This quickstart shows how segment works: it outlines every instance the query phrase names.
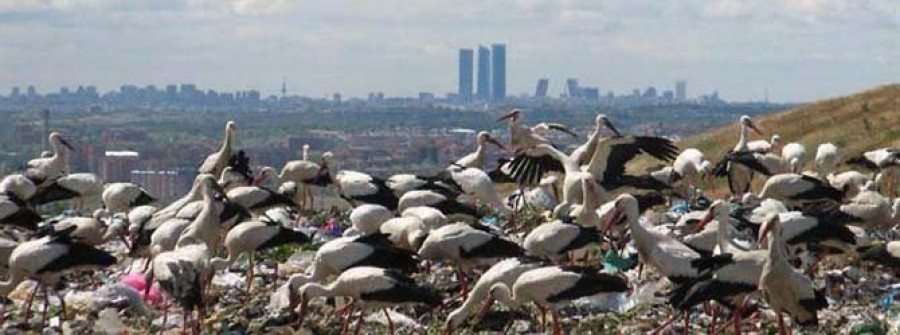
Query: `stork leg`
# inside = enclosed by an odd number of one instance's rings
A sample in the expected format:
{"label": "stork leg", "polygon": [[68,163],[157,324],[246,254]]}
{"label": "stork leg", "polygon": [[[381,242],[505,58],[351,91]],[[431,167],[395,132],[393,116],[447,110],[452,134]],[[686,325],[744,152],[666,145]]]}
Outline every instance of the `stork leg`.
{"label": "stork leg", "polygon": [[543,306],[537,303],[535,304],[540,312],[540,322],[539,324],[541,333],[542,331],[543,333],[545,329],[546,319],[546,315],[547,309]]}
{"label": "stork leg", "polygon": [[246,277],[246,286],[245,293],[249,294],[252,287],[253,278],[254,274],[254,252],[250,252],[249,255],[249,262],[248,260],[249,268]]}
{"label": "stork leg", "polygon": [[41,285],[44,299],[44,304],[42,312],[42,318],[41,325],[42,327],[46,325],[47,325],[48,315],[48,309],[50,304],[49,295],[48,289],[46,285]]}
{"label": "stork leg", "polygon": [[651,334],[655,335],[660,333],[664,330],[677,319],[678,315],[677,314],[672,316],[666,321],[649,334]]}
{"label": "stork leg", "polygon": [[464,300],[468,295],[468,281],[461,267],[457,267],[457,272],[462,288],[462,294],[461,296]]}
{"label": "stork leg", "polygon": [[393,335],[394,333],[394,326],[391,318],[387,309],[385,308],[382,309],[387,321],[388,334]]}
{"label": "stork leg", "polygon": [[718,305],[713,305],[715,306],[711,306],[711,321],[709,327],[709,333],[713,335],[717,333],[716,329],[716,325],[718,316],[718,309],[719,309]]}
{"label": "stork leg", "polygon": [[779,329],[779,334],[782,335],[787,335],[787,334],[783,320],[782,314],[779,310],[776,314],[777,321]]}
{"label": "stork leg", "polygon": [[279,264],[276,260],[274,265],[273,280],[273,284],[276,289],[278,288],[277,282],[278,283],[279,274],[278,270],[279,268]]}
{"label": "stork leg", "polygon": [[734,324],[735,334],[738,335],[742,334],[741,329],[742,317],[743,309],[748,297],[745,297],[736,307],[734,311],[733,320]]}
{"label": "stork leg", "polygon": [[183,308],[182,333],[184,334],[188,334],[189,316],[190,316],[187,309]]}
{"label": "stork leg", "polygon": [[476,316],[476,320],[477,318],[479,320],[483,318],[493,303],[494,300],[492,296],[490,296],[484,301],[483,305],[481,309]]}
{"label": "stork leg", "polygon": [[57,296],[60,301],[61,315],[61,320],[65,320],[66,319],[67,311],[67,307],[64,299],[61,293],[57,290],[55,292]]}
{"label": "stork leg", "polygon": [[169,305],[168,304],[167,298],[163,298],[162,305],[163,312],[162,323],[161,333],[164,332],[167,327],[167,321]]}
{"label": "stork leg", "polygon": [[690,327],[691,312],[690,310],[686,310],[685,312],[684,323],[684,328],[683,333],[684,335],[688,335],[690,330],[689,325]]}
{"label": "stork leg", "polygon": [[[343,334],[348,330],[349,326],[353,313],[352,309],[350,309],[350,312],[344,317],[344,321],[342,325],[341,330],[339,334]],[[351,306],[353,305],[349,305],[347,306]]]}
{"label": "stork leg", "polygon": [[354,335],[359,335],[361,330],[361,327],[364,321],[364,317],[365,311],[362,309],[360,309],[356,324],[355,331]]}
{"label": "stork leg", "polygon": [[560,335],[562,334],[561,329],[558,318],[557,313],[554,309],[552,312],[551,310],[551,315],[553,320],[554,328],[553,334],[556,335]]}
{"label": "stork leg", "polygon": [[27,323],[30,318],[31,311],[33,302],[40,287],[40,283],[37,283],[35,286],[24,307],[25,314],[24,317],[24,321]]}
{"label": "stork leg", "polygon": [[203,329],[203,325],[205,318],[205,307],[202,305],[197,308],[197,315],[195,327],[195,334],[201,334]]}

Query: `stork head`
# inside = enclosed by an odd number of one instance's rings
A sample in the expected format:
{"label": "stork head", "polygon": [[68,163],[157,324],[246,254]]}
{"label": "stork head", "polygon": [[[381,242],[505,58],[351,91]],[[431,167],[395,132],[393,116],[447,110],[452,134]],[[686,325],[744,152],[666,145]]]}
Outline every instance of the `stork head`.
{"label": "stork head", "polygon": [[743,115],[740,120],[742,125],[747,127],[754,131],[755,132],[760,135],[762,135],[762,132],[756,126],[750,117],[746,115]]}
{"label": "stork head", "polygon": [[273,167],[265,166],[260,169],[256,178],[252,183],[256,186],[260,186],[264,184],[268,179],[277,175],[278,173]]}
{"label": "stork head", "polygon": [[233,133],[236,132],[237,128],[236,127],[236,122],[234,121],[228,121],[226,124],[226,131]]}
{"label": "stork head", "polygon": [[67,140],[60,133],[56,132],[52,132],[49,136],[49,140],[51,144],[52,145],[57,148],[64,147],[69,149],[70,150],[75,151],[75,150]]}
{"label": "stork head", "polygon": [[453,330],[457,328],[465,322],[468,317],[468,313],[461,308],[460,308],[450,312],[444,324],[444,329],[442,334],[447,335],[452,334]]}
{"label": "stork head", "polygon": [[768,239],[769,235],[776,236],[781,236],[782,228],[780,219],[778,214],[770,214],[766,219],[760,229],[758,237],[758,243],[761,248],[768,245],[770,248],[772,241]]}
{"label": "stork head", "polygon": [[505,148],[498,140],[491,136],[488,132],[484,131],[480,131],[477,136],[477,141],[479,145],[483,145],[486,143],[490,143],[496,146],[502,150],[506,149]]}
{"label": "stork head", "polygon": [[709,222],[724,214],[726,215],[730,214],[730,205],[728,202],[721,200],[717,200],[712,203],[708,209],[707,213],[700,221],[697,225],[696,230],[698,232],[703,230]]}
{"label": "stork head", "polygon": [[776,134],[774,134],[771,139],[770,142],[773,149],[778,148],[779,150],[782,146],[783,148],[784,143],[782,143],[780,135]]}
{"label": "stork head", "polygon": [[596,125],[598,128],[605,127],[607,128],[614,133],[616,137],[622,136],[619,132],[611,122],[608,117],[604,114],[598,114],[595,121]]}
{"label": "stork head", "polygon": [[521,116],[522,112],[520,109],[514,109],[509,112],[498,118],[496,121],[499,122],[509,119],[512,122],[517,122],[521,120]]}
{"label": "stork head", "polygon": [[637,220],[640,214],[637,199],[631,195],[626,193],[617,197],[614,204],[612,212],[603,224],[604,231],[608,233],[613,227],[615,225],[633,220]]}

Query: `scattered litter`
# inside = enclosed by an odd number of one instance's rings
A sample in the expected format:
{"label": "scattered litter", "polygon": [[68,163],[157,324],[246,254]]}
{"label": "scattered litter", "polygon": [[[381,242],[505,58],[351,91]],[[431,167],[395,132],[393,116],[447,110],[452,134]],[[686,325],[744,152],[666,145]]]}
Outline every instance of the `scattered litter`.
{"label": "scattered litter", "polygon": [[115,309],[111,308],[103,309],[98,315],[98,319],[94,324],[94,330],[101,333],[108,334],[120,334],[128,332],[128,327],[122,322],[121,318]]}

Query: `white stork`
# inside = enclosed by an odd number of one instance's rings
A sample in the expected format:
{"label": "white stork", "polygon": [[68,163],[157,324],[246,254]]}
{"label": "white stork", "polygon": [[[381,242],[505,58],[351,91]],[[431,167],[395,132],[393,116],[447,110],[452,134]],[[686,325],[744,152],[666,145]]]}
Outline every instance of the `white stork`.
{"label": "white stork", "polygon": [[501,166],[501,171],[505,174],[509,176],[521,186],[532,186],[537,184],[545,173],[552,171],[563,172],[563,167],[559,162],[548,157],[543,154],[535,155],[535,153],[529,153],[528,150],[542,144],[547,145],[552,147],[552,143],[544,137],[538,134],[530,128],[522,124],[522,111],[518,109],[513,110],[497,119],[497,122],[508,120],[508,125],[511,138],[509,147],[515,151],[515,157],[510,161]]}
{"label": "white stork", "polygon": [[800,173],[806,161],[806,151],[805,147],[801,144],[796,142],[792,142],[785,145],[781,152],[782,160],[789,166],[791,173]]}
{"label": "white stork", "polygon": [[432,207],[439,210],[445,215],[449,217],[456,217],[461,220],[471,222],[480,216],[477,208],[469,204],[458,201],[453,195],[446,192],[442,192],[429,190],[418,190],[408,192],[401,197],[398,202],[397,210],[403,211],[409,208],[423,206]]}
{"label": "white stork", "polygon": [[682,181],[683,192],[690,203],[696,202],[696,195],[694,190],[698,185],[699,180],[709,175],[712,167],[710,162],[706,159],[704,154],[699,150],[695,148],[688,148],[681,152],[675,159],[672,164],[673,169]]}
{"label": "white stork", "polygon": [[37,189],[36,185],[28,178],[21,174],[11,174],[4,177],[0,182],[0,195],[13,196],[20,200],[26,200],[32,197],[36,193]]}
{"label": "white stork", "polygon": [[849,164],[860,165],[873,170],[880,170],[879,177],[877,181],[886,181],[886,185],[887,191],[885,192],[889,198],[893,198],[895,194],[893,182],[900,177],[900,149],[892,148],[884,148],[866,152],[862,156],[850,158],[847,162]]}
{"label": "white stork", "polygon": [[815,158],[816,165],[820,174],[824,177],[829,177],[837,168],[841,160],[841,158],[838,147],[831,143],[823,143],[818,146]]}
{"label": "white stork", "polygon": [[471,168],[484,169],[484,162],[486,154],[486,144],[489,143],[503,150],[506,148],[486,131],[480,131],[476,137],[476,142],[477,146],[475,151],[460,158],[450,165],[447,169],[456,168]]}
{"label": "white stork", "polygon": [[113,183],[105,185],[101,197],[103,204],[110,213],[114,213],[127,212],[131,209],[138,206],[148,205],[156,200],[150,193],[150,192],[141,186],[136,184],[122,182],[124,183]]}
{"label": "white stork", "polygon": [[795,322],[800,325],[813,325],[818,323],[817,311],[829,306],[822,291],[815,290],[812,280],[796,270],[788,262],[788,256],[782,233],[782,225],[778,216],[773,216],[765,223],[761,236],[772,235],[768,242],[768,256],[764,265],[761,277],[759,281],[759,287],[770,308],[777,313],[779,333],[787,334],[782,316],[784,312],[792,316]]}
{"label": "white stork", "polygon": [[860,258],[865,261],[876,263],[890,269],[900,269],[900,241],[889,241],[889,242],[877,244],[863,248],[860,252]]}
{"label": "white stork", "polygon": [[421,220],[426,228],[430,230],[439,228],[449,223],[449,219],[440,211],[434,208],[425,206],[414,207],[408,208],[401,212],[401,217],[413,217]]}
{"label": "white stork", "polygon": [[618,131],[609,120],[605,114],[598,114],[595,118],[595,127],[591,134],[583,144],[572,151],[569,156],[580,166],[587,165],[593,155],[596,151],[596,147],[602,135],[601,130],[605,127],[609,129],[618,136],[621,134]]}
{"label": "white stork", "polygon": [[28,201],[34,205],[42,205],[58,201],[73,199],[75,200],[77,209],[81,209],[87,200],[98,200],[102,191],[102,182],[97,175],[90,173],[76,173],[66,175],[54,180],[49,180],[39,187],[34,195]]}
{"label": "white stork", "polygon": [[712,258],[699,262],[694,262],[701,259],[701,255],[672,237],[655,230],[647,229],[639,219],[640,215],[637,198],[629,194],[622,194],[616,199],[612,212],[604,224],[604,230],[609,231],[615,223],[624,220],[629,227],[642,264],[647,264],[654,267],[664,276],[676,284],[686,283],[728,262],[727,258]]}
{"label": "white stork", "polygon": [[211,175],[205,175],[200,189],[203,205],[200,212],[187,228],[183,231],[176,244],[176,247],[200,242],[211,250],[217,250],[220,237],[220,233],[222,229],[220,215],[220,209],[224,206],[217,206],[216,193],[224,194],[223,190]]}
{"label": "white stork", "polygon": [[[353,304],[363,308],[373,308],[382,309],[388,321],[388,333],[394,335],[393,324],[387,311],[387,307],[405,303],[424,304],[428,306],[435,306],[441,304],[441,297],[430,288],[416,284],[414,280],[396,271],[381,268],[364,266],[350,269],[343,272],[331,283],[327,285],[322,285],[318,283],[308,283],[299,288],[299,294],[301,302],[297,313],[301,316],[297,324],[302,324],[307,312],[309,300],[318,297],[330,297],[341,296],[348,297],[354,300]],[[360,311],[356,326],[356,333],[359,333],[365,311]],[[352,310],[348,318],[352,317]]]}
{"label": "white stork", "polygon": [[509,287],[513,286],[520,275],[526,272],[547,265],[541,259],[529,257],[518,257],[502,260],[491,267],[480,276],[461,306],[449,313],[445,322],[443,334],[448,335],[463,324],[473,313],[479,303],[484,302],[483,306],[478,314],[475,318],[481,318],[493,302],[493,298],[490,293],[491,287],[498,283],[503,283]]}
{"label": "white stork", "polygon": [[[431,229],[427,227],[423,220],[417,217],[410,216],[406,217],[393,218],[386,221],[379,227],[379,232],[386,235],[393,245],[399,248],[413,252],[417,251],[424,241]],[[423,207],[412,207],[415,208],[425,208]]]}
{"label": "white stork", "polygon": [[[0,296],[6,296],[24,280],[30,278],[38,281],[35,291],[43,287],[45,303],[49,305],[48,287],[53,287],[60,277],[66,273],[84,269],[109,267],[117,263],[117,259],[113,256],[106,252],[74,241],[71,235],[75,228],[71,227],[62,231],[50,230],[48,235],[18,244],[10,255],[8,265],[8,279],[0,283]],[[31,298],[27,303],[25,319],[27,321],[31,308]],[[42,323],[46,323],[46,315],[45,313]]]}
{"label": "white stork", "polygon": [[[737,198],[750,191],[750,185],[753,176],[751,170],[747,167],[741,164],[734,164],[730,162],[726,165],[729,187],[733,197]],[[733,153],[747,152],[750,150],[748,146],[748,130],[752,130],[762,136],[762,133],[755,125],[749,116],[744,115],[740,119],[740,136],[738,142],[732,150]]]}
{"label": "white stork", "polygon": [[774,134],[770,141],[764,140],[760,140],[748,141],[747,146],[749,151],[764,153],[773,153],[777,151],[782,149],[783,143],[781,143],[781,139],[778,134]]}
{"label": "white stork", "polygon": [[227,165],[232,155],[236,133],[236,123],[233,121],[227,121],[225,128],[225,134],[222,145],[218,151],[207,156],[198,169],[199,173],[204,174],[210,174],[217,178],[222,174],[222,172]]}
{"label": "white stork", "polygon": [[837,189],[844,190],[845,192],[845,200],[855,197],[858,194],[864,189],[868,182],[873,181],[870,177],[858,171],[852,170],[834,174],[827,175],[826,177],[830,185]]}
{"label": "white stork", "polygon": [[[203,242],[191,239],[193,243],[184,245],[171,251],[164,252],[153,258],[151,275],[158,281],[161,289],[181,306],[184,313],[183,320],[184,333],[186,333],[189,322],[189,311],[197,310],[197,318],[193,330],[193,334],[200,334],[205,317],[204,288],[208,280],[213,274],[213,269],[210,263],[210,251]],[[145,289],[149,290],[149,283]],[[151,280],[147,280],[148,284]]]}
{"label": "white stork", "polygon": [[[582,166],[581,169],[590,173],[607,192],[611,192],[621,187],[628,186],[644,189],[659,189],[661,183],[651,176],[634,176],[625,174],[626,164],[638,155],[645,153],[657,159],[668,162],[677,157],[678,149],[671,140],[659,137],[645,136],[623,136],[616,133],[616,136],[602,139],[598,143],[596,150],[586,166]],[[671,187],[665,184],[664,188]]]}
{"label": "white stork", "polygon": [[226,193],[229,202],[240,206],[250,212],[258,215],[263,213],[269,208],[281,206],[292,208],[296,207],[296,203],[289,197],[281,194],[276,191],[266,187],[254,186],[241,186],[233,188]]}
{"label": "white stork", "polygon": [[36,230],[38,224],[43,221],[42,217],[28,206],[27,204],[16,197],[12,197],[7,195],[0,195],[0,226],[5,225],[13,225],[28,230]]}
{"label": "white stork", "polygon": [[[254,274],[254,253],[283,245],[308,243],[311,239],[306,233],[283,227],[280,222],[274,222],[264,217],[264,220],[243,222],[228,231],[224,241],[227,252],[227,258],[212,258],[211,265],[217,270],[222,269],[233,263],[241,254],[249,253],[249,267],[246,277],[246,293],[250,292]],[[277,264],[273,274],[277,280],[278,273]]]}
{"label": "white stork", "polygon": [[363,204],[353,209],[350,214],[349,217],[350,222],[353,229],[363,235],[367,235],[377,233],[383,223],[393,218],[392,212],[383,206],[370,204]]}
{"label": "white stork", "polygon": [[27,163],[24,175],[36,185],[41,186],[46,182],[63,176],[68,174],[68,154],[67,150],[75,150],[63,136],[57,132],[52,132],[48,138],[53,151],[53,155],[49,157],[42,157],[31,160]]}
{"label": "white stork", "polygon": [[522,255],[523,251],[519,245],[490,231],[478,229],[464,223],[454,223],[431,231],[425,239],[417,253],[423,258],[430,260],[449,260],[456,263],[464,294],[468,291],[467,282],[464,272],[472,267],[484,265],[491,265],[500,259]]}
{"label": "white stork", "polygon": [[351,268],[364,266],[369,267],[377,267],[396,270],[405,273],[411,273],[417,271],[418,263],[414,253],[394,246],[385,234],[372,234],[372,235],[352,237],[343,237],[332,240],[320,246],[315,255],[311,268],[305,273],[295,274],[289,277],[286,284],[289,292],[297,290],[300,286],[310,282],[322,282],[332,276],[338,275]]}
{"label": "white stork", "polygon": [[557,314],[557,310],[578,299],[604,293],[624,292],[628,290],[626,279],[622,276],[596,272],[586,269],[575,269],[556,266],[549,266],[530,270],[520,275],[511,288],[503,283],[496,283],[491,288],[491,295],[497,300],[511,308],[515,309],[526,303],[533,302],[543,314],[549,309],[553,318],[554,328],[553,334],[558,335],[562,334]]}
{"label": "white stork", "polygon": [[844,197],[844,192],[833,187],[827,183],[820,180],[814,177],[797,174],[787,173],[772,176],[767,180],[758,196],[763,199],[770,198],[793,204],[814,201],[828,200],[840,203]]}

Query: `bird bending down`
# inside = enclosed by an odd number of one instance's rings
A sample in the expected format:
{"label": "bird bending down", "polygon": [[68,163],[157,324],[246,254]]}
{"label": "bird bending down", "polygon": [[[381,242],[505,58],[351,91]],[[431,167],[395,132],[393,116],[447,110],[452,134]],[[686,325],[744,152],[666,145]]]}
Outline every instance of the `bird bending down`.
{"label": "bird bending down", "polygon": [[558,335],[562,333],[557,314],[557,310],[574,300],[603,293],[624,292],[628,289],[626,279],[622,276],[597,272],[588,268],[576,268],[552,266],[530,270],[520,275],[511,288],[503,282],[495,283],[491,288],[491,295],[497,300],[515,310],[524,304],[530,302],[534,303],[541,312],[542,317],[549,308],[553,319],[554,329],[553,334]]}
{"label": "bird bending down", "polygon": [[[394,327],[386,308],[403,303],[423,304],[427,306],[436,306],[442,302],[441,297],[431,289],[418,284],[412,279],[396,271],[374,267],[362,266],[347,270],[342,273],[330,284],[308,283],[299,288],[300,305],[298,309],[299,318],[298,325],[302,325],[308,310],[308,302],[317,297],[329,297],[342,296],[351,298],[355,307],[382,309],[388,321],[388,334],[394,334]],[[365,311],[360,311],[356,326],[356,333],[358,334],[362,325]],[[342,332],[353,313],[351,309],[342,331]]]}

